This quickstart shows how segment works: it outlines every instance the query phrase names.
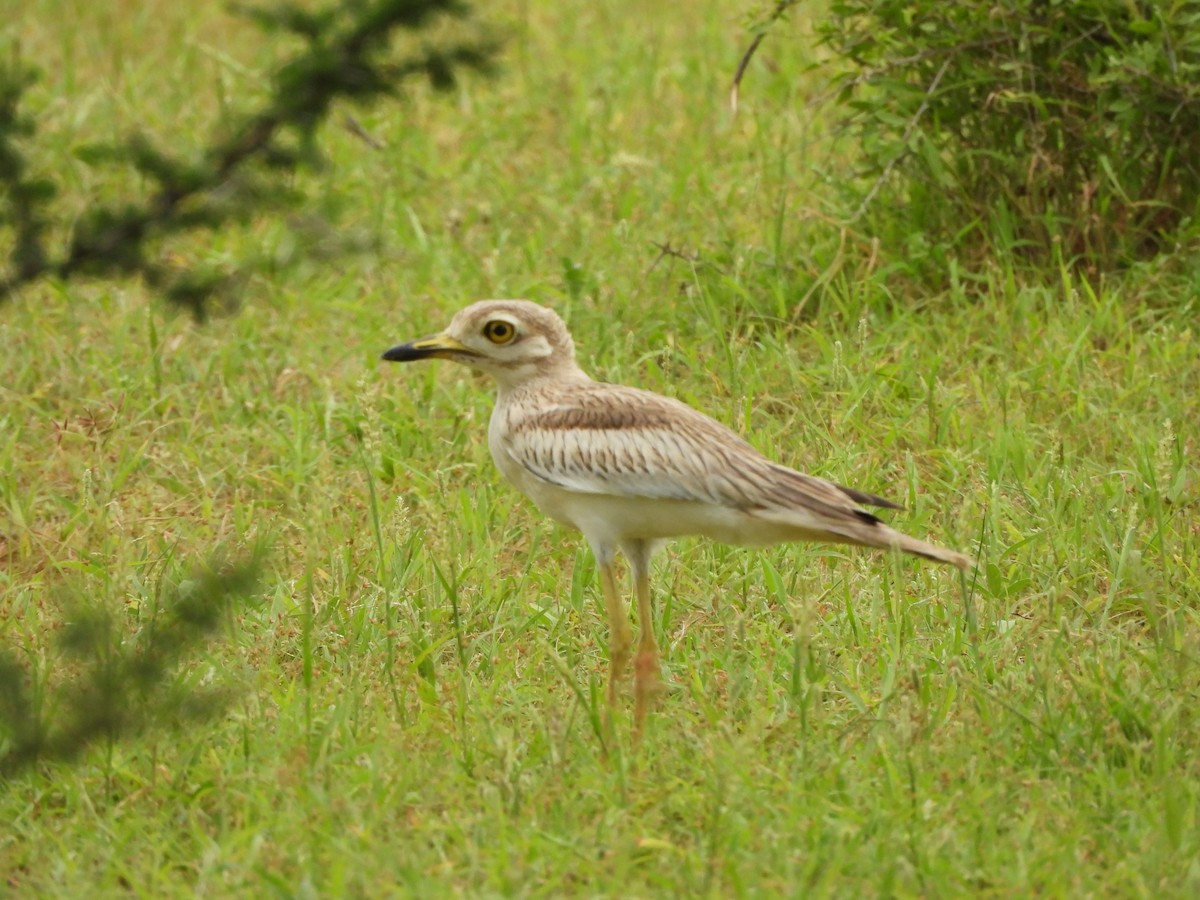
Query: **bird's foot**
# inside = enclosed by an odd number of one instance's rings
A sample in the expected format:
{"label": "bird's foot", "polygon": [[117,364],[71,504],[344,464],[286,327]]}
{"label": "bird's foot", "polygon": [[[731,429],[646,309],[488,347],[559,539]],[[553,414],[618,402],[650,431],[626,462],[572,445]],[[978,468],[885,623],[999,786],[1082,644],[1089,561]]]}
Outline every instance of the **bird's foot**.
{"label": "bird's foot", "polygon": [[640,735],[645,716],[649,709],[664,692],[664,687],[661,681],[660,668],[656,652],[652,650],[638,652],[634,660],[635,676],[635,730]]}

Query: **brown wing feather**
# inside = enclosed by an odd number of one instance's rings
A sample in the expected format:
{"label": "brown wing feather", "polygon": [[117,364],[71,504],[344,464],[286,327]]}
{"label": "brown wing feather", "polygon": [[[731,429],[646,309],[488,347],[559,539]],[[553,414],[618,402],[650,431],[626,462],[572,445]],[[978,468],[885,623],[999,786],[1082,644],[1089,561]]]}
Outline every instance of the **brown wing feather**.
{"label": "brown wing feather", "polygon": [[631,387],[590,382],[576,382],[548,388],[540,385],[538,403],[510,403],[506,451],[531,474],[564,488],[585,493],[680,499],[718,504],[747,511],[799,508],[832,520],[849,519],[862,524],[880,521],[855,503],[895,506],[889,502],[771,462],[730,429],[681,402]]}

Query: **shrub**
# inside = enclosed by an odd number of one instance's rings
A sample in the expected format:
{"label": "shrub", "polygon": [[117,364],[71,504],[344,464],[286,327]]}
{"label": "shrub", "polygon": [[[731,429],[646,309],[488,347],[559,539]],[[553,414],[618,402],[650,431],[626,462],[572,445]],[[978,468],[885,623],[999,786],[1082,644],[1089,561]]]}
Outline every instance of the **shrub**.
{"label": "shrub", "polygon": [[[960,0],[831,0],[828,14],[815,24],[821,41],[836,54],[834,83],[838,131],[855,136],[862,155],[864,180],[851,182],[857,217],[885,241],[903,240],[915,266],[929,274],[951,253],[969,262],[997,253],[1014,252],[1037,266],[1061,260],[1095,273],[1173,249],[1195,222],[1200,191],[1200,3],[1195,0]],[[784,0],[776,14],[795,4]]]}

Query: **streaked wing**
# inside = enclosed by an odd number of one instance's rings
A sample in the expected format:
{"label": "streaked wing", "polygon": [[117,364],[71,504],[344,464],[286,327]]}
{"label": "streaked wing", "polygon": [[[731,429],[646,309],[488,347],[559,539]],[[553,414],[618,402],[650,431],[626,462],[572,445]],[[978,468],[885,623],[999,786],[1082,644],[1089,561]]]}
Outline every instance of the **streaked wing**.
{"label": "streaked wing", "polygon": [[697,501],[735,508],[750,512],[801,508],[825,517],[877,520],[853,501],[871,496],[847,492],[832,483],[772,463],[728,428],[678,401],[633,388],[590,382],[557,386],[535,404],[511,404],[504,445],[511,458],[532,475],[563,488],[581,493]]}

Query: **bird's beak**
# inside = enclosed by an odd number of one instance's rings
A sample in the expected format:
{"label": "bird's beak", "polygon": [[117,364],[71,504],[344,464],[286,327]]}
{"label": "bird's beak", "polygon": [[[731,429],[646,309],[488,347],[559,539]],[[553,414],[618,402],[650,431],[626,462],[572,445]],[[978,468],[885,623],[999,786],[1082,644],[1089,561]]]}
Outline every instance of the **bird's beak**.
{"label": "bird's beak", "polygon": [[383,353],[381,358],[387,361],[404,362],[432,358],[442,358],[454,353],[474,354],[471,350],[459,341],[444,334],[439,334],[396,346]]}

